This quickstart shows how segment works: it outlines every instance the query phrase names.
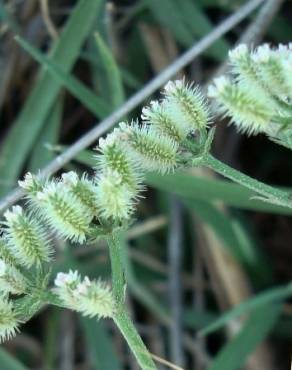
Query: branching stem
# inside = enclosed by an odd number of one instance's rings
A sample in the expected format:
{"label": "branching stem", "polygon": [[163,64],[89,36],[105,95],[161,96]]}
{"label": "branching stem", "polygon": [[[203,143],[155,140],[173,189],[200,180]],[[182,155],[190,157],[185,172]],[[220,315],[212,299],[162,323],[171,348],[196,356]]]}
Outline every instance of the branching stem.
{"label": "branching stem", "polygon": [[265,198],[266,201],[279,205],[286,207],[292,208],[292,203],[290,198],[290,194],[286,192],[263,183],[244,174],[225,164],[219,160],[215,158],[210,154],[207,154],[203,161],[203,165],[204,165],[212,169],[216,172],[231,180],[244,186],[254,191]]}

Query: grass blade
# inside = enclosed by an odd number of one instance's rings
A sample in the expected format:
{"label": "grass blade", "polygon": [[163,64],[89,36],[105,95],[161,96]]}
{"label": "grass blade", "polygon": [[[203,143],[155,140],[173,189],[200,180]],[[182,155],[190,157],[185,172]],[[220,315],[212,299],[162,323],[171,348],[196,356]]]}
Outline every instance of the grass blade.
{"label": "grass blade", "polygon": [[258,344],[262,342],[269,332],[273,327],[279,316],[281,311],[281,305],[270,305],[254,312],[251,316],[245,323],[240,331],[220,352],[208,370],[236,370],[242,367],[249,355],[254,351]]}
{"label": "grass blade", "polygon": [[122,370],[118,360],[117,356],[114,351],[111,340],[107,331],[102,321],[98,321],[82,317],[81,316],[80,320],[86,337],[87,343],[91,356],[92,365],[95,370]]}
{"label": "grass blade", "polygon": [[146,182],[150,185],[156,188],[176,194],[182,197],[187,201],[192,200],[223,201],[224,204],[244,209],[268,212],[280,214],[292,214],[292,210],[290,209],[266,203],[260,200],[252,199],[256,194],[244,187],[224,180],[213,180],[182,173],[176,173],[162,176],[154,174],[148,174],[146,177]]}
{"label": "grass blade", "polygon": [[[208,18],[205,14],[201,6],[193,1],[187,0],[181,0],[178,7],[178,11],[180,12],[181,18],[185,23],[191,32],[194,37],[199,38],[203,37],[211,31],[214,27]],[[230,48],[229,44],[226,40],[222,38],[217,41],[206,51],[206,55],[208,55],[212,57],[216,60],[220,62],[224,61],[227,55]]]}
{"label": "grass blade", "polygon": [[48,148],[44,148],[46,144],[53,145],[57,145],[58,139],[59,130],[61,125],[61,121],[63,108],[63,100],[61,96],[55,103],[54,107],[50,116],[47,118],[45,126],[40,134],[31,156],[28,168],[32,173],[36,173],[53,159],[54,155]]}
{"label": "grass blade", "polygon": [[[168,28],[178,42],[185,46],[189,46],[194,43],[195,40],[204,36],[213,29],[212,23],[209,20],[205,15],[203,10],[196,4],[189,0],[181,0],[179,3],[175,0],[160,0],[159,2],[155,0],[144,0],[146,4],[151,11],[158,22]],[[218,61],[223,61],[228,53],[229,47],[228,43],[223,39],[219,39],[206,53]]]}
{"label": "grass blade", "polygon": [[[8,135],[0,152],[0,172],[2,177],[5,181],[13,186],[19,176],[22,167],[26,160],[31,147],[32,147],[59,92],[61,87],[59,83],[52,79],[50,73],[44,68],[42,68],[40,75],[31,93]],[[102,0],[80,0],[77,4],[68,21],[60,37],[53,46],[50,55],[51,60],[60,65],[65,72],[70,71],[80,52],[81,47],[88,35],[97,16]],[[0,196],[4,195],[9,189],[5,186],[0,186]]]}
{"label": "grass blade", "polygon": [[234,308],[230,310],[226,313],[222,315],[216,320],[198,333],[201,336],[205,336],[221,328],[225,325],[231,320],[242,315],[261,307],[265,306],[272,302],[281,301],[291,296],[292,294],[292,284],[288,284],[288,285],[270,289],[266,292],[260,293],[254,297],[238,305]]}
{"label": "grass blade", "polygon": [[167,27],[174,36],[178,42],[179,42],[183,45],[188,46],[194,42],[192,35],[188,28],[184,23],[179,14],[178,8],[175,3],[171,0],[159,0],[161,1],[153,0],[144,0],[144,2],[151,11],[153,15],[161,25]]}
{"label": "grass blade", "polygon": [[96,33],[95,36],[96,43],[99,63],[98,64],[98,78],[100,85],[100,90],[104,99],[110,103],[113,109],[119,107],[123,103],[124,99],[124,93],[122,81],[120,71],[111,51],[98,33]]}
{"label": "grass blade", "polygon": [[19,44],[36,60],[44,67],[50,72],[57,82],[66,87],[71,93],[74,96],[98,118],[102,118],[106,116],[110,111],[107,104],[100,98],[95,95],[95,93],[88,88],[76,78],[68,73],[65,72],[61,67],[54,63],[48,58],[41,53],[35,48],[28,43],[20,37],[15,38]]}

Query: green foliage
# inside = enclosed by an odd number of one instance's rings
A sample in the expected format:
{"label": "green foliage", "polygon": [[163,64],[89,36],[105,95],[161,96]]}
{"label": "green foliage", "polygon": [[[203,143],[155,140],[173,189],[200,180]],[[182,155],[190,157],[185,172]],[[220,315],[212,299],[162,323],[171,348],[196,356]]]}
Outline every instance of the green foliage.
{"label": "green foliage", "polygon": [[[37,82],[21,112],[13,125],[13,129],[9,133],[7,137],[0,153],[1,161],[0,168],[2,177],[9,183],[14,184],[19,176],[22,167],[32,146],[40,131],[60,90],[60,84],[51,78],[50,74],[44,65],[41,71]],[[50,54],[50,58],[63,67],[64,72],[68,72],[72,67],[78,56],[82,45],[89,33],[92,25],[95,20],[102,1],[90,0],[84,0],[79,2],[67,23],[60,37],[52,48]],[[0,189],[0,194],[3,195],[8,191],[2,185]],[[30,133],[26,135],[28,128]],[[14,165],[7,165],[12,162]],[[23,139],[19,141],[19,136]],[[17,150],[14,149],[17,145]]]}
{"label": "green foliage", "polygon": [[242,326],[239,332],[218,354],[211,365],[207,370],[220,370],[223,368],[226,370],[233,370],[240,369],[250,354],[264,338],[274,325],[280,314],[281,306],[270,305],[254,312],[250,317]]}
{"label": "green foliage", "polygon": [[[85,151],[78,159],[89,164],[97,171],[92,177],[86,174],[78,176],[75,171],[64,173],[60,178],[48,180],[29,175],[21,183],[29,199],[28,211],[24,212],[22,222],[14,227],[10,221],[18,212],[16,208],[6,214],[10,220],[3,228],[4,237],[0,244],[0,272],[1,308],[0,330],[3,339],[14,335],[19,325],[26,322],[47,304],[74,309],[84,316],[113,318],[128,342],[142,368],[155,369],[153,362],[125,311],[125,283],[136,299],[164,324],[169,325],[171,318],[167,305],[155,296],[147,285],[151,281],[165,282],[166,274],[155,270],[155,263],[146,270],[128,256],[126,243],[120,236],[113,240],[111,255],[113,278],[111,286],[98,278],[107,276],[109,267],[100,256],[100,251],[87,252],[95,258],[78,265],[65,254],[62,259],[52,263],[52,248],[47,238],[67,240],[67,245],[109,240],[121,227],[123,231],[132,223],[145,179],[156,188],[179,194],[186,206],[211,228],[241,265],[258,271],[261,261],[255,251],[246,249],[246,240],[228,212],[222,212],[210,202],[223,201],[225,205],[264,212],[291,214],[289,195],[286,191],[275,190],[270,198],[269,188],[225,167],[223,174],[242,185],[236,185],[220,180],[206,180],[181,171],[196,165],[208,165],[208,157],[213,135],[208,129],[211,123],[209,109],[202,95],[197,88],[182,81],[174,81],[166,85],[162,100],[153,102],[142,111],[142,124],[123,124],[99,142],[98,155],[94,158]],[[105,117],[123,102],[126,94],[122,81],[130,88],[141,86],[147,65],[145,58],[137,63],[130,50],[136,48],[136,55],[141,55],[134,43],[129,46],[129,63],[136,62],[138,76],[129,75],[125,68],[120,69],[111,50],[113,40],[96,36],[96,50],[86,60],[91,64],[98,96],[78,78],[72,76],[69,72],[80,51],[81,44],[88,36],[102,2],[78,2],[70,28],[65,28],[66,38],[62,34],[56,51],[49,57],[45,56],[23,39],[17,38],[19,43],[44,69],[30,98],[7,138],[2,158],[13,165],[2,174],[9,183],[15,181],[28,157],[29,149],[33,142],[35,146],[29,165],[32,172],[47,163],[53,154],[48,150],[42,159],[43,143],[57,144],[64,101],[59,93],[62,85],[97,118]],[[244,131],[252,132],[265,131],[266,124],[277,116],[281,129],[266,131],[274,140],[291,148],[291,135],[289,125],[291,114],[290,57],[279,66],[278,54],[281,48],[276,51],[269,48],[268,64],[265,59],[267,48],[263,47],[251,53],[244,48],[231,52],[232,78],[217,80],[211,94],[220,100],[222,110],[232,116],[233,121]],[[241,315],[251,314],[239,333],[215,358],[210,369],[235,369],[243,365],[246,358],[273,327],[280,312],[280,305],[274,306],[273,302],[283,300],[292,294],[289,286],[260,294],[224,315],[211,314],[217,318],[204,332],[209,333]],[[181,45],[189,45],[209,31],[212,25],[205,13],[205,6],[218,6],[216,1],[201,1],[201,6],[190,0],[183,0],[180,5],[173,1],[166,1],[164,7],[154,1],[146,1],[139,5],[133,16],[154,18],[166,26]],[[81,322],[91,354],[91,362],[95,369],[119,369],[107,332],[101,323],[82,317]],[[136,241],[138,246],[162,255],[161,233],[157,239],[147,235],[143,241]],[[228,49],[228,43],[221,38],[207,54],[216,60],[223,61]],[[196,312],[192,309],[188,316],[184,311],[182,321],[191,330],[200,319],[209,311]],[[3,352],[3,364],[8,368],[23,368]],[[50,341],[46,355],[48,366],[54,367],[52,348],[54,340]],[[24,141],[16,152],[9,149],[20,135]],[[257,78],[267,81],[264,86],[259,85],[253,74],[252,64],[257,64]],[[11,27],[16,27],[1,6],[0,14]],[[24,126],[28,121],[31,135],[28,139],[23,134]],[[69,271],[69,273],[58,273],[53,290],[50,284],[57,271]],[[51,336],[56,338],[56,323]],[[48,117],[52,106],[55,114]],[[148,7],[153,15],[144,12]],[[257,194],[264,198],[252,199]],[[285,54],[290,47],[281,49]],[[157,172],[148,175],[149,170]]]}

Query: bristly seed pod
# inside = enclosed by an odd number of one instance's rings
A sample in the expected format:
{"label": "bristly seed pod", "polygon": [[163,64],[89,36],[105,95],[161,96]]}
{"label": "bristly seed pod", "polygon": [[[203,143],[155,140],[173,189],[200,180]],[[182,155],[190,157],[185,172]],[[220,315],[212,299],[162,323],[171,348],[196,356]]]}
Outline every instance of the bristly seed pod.
{"label": "bristly seed pod", "polygon": [[15,267],[10,265],[6,263],[5,262],[4,260],[0,259],[0,294],[5,294],[5,295],[10,293],[18,295],[21,294],[25,293],[27,287],[27,283],[25,278],[24,277]]}
{"label": "bristly seed pod", "polygon": [[13,254],[13,253],[10,249],[7,244],[8,243],[7,240],[4,240],[3,235],[0,239],[0,257],[4,262],[8,264],[16,267],[19,263]]}
{"label": "bristly seed pod", "polygon": [[131,189],[128,185],[122,183],[122,179],[119,173],[112,171],[108,171],[105,173],[100,175],[98,179],[97,202],[99,208],[100,216],[106,220],[120,221],[124,220],[128,220],[132,214],[134,210],[134,201],[136,196],[136,192]]}
{"label": "bristly seed pod", "polygon": [[262,132],[268,135],[272,140],[285,146],[291,148],[290,132],[288,127],[292,116],[292,82],[291,78],[292,66],[292,46],[279,45],[278,49],[272,49],[269,45],[265,44],[250,52],[246,45],[239,45],[233,50],[229,52],[229,56],[232,68],[232,79],[229,80],[225,77],[221,77],[214,80],[214,85],[209,87],[209,96],[215,98],[219,104],[219,108],[226,116],[230,116],[233,122],[239,127],[240,131],[246,132],[250,134],[255,134]]}
{"label": "bristly seed pod", "polygon": [[29,267],[33,266],[34,264],[39,265],[43,262],[47,262],[51,260],[52,250],[44,230],[36,218],[31,215],[26,214],[20,206],[14,206],[10,212],[10,210],[6,211],[4,215],[6,219],[5,225],[7,226],[4,236],[7,241],[7,245],[17,260],[19,264]]}
{"label": "bristly seed pod", "polygon": [[141,127],[132,123],[131,125],[123,125],[122,129],[128,136],[128,142],[133,152],[133,156],[138,160],[142,168],[148,171],[157,171],[164,174],[174,170],[178,165],[178,159],[179,155],[178,150],[178,144],[173,140],[167,136],[161,134],[153,127],[148,125],[144,125]]}
{"label": "bristly seed pod", "polygon": [[2,296],[0,296],[0,343],[1,343],[12,338],[17,333],[18,329],[19,322],[14,311],[12,302],[10,301],[6,298]]}
{"label": "bristly seed pod", "polygon": [[208,94],[211,97],[216,98],[217,102],[220,103],[219,109],[227,116],[231,116],[233,122],[236,124],[240,131],[252,134],[265,131],[266,127],[272,119],[273,113],[268,107],[260,102],[255,100],[242,88],[235,84],[233,84],[225,77],[220,77],[214,80],[214,85],[209,87]]}
{"label": "bristly seed pod", "polygon": [[[251,54],[251,58],[254,64],[258,74],[263,82],[267,90],[275,97],[285,103],[288,103],[289,87],[286,82],[285,74],[283,66],[281,62],[282,60],[281,55],[285,51],[280,52],[276,50],[271,49],[268,44],[265,44],[260,46]],[[284,60],[289,60],[288,52],[285,56]]]}
{"label": "bristly seed pod", "polygon": [[126,184],[131,188],[133,192],[137,193],[143,189],[141,184],[143,175],[143,169],[140,168],[128,149],[127,138],[120,128],[115,128],[113,132],[107,135],[105,139],[101,138],[99,141],[99,149],[101,154],[96,156],[97,162],[97,174],[111,171],[119,174],[122,184]]}
{"label": "bristly seed pod", "polygon": [[24,180],[19,180],[18,183],[21,188],[22,188],[29,194],[33,197],[40,191],[41,191],[45,183],[45,180],[41,181],[37,176],[33,175],[29,172],[28,171],[25,175]]}
{"label": "bristly seed pod", "polygon": [[210,113],[208,107],[202,94],[197,87],[193,87],[192,84],[186,84],[184,80],[178,80],[176,81],[170,81],[166,84],[164,92],[167,104],[167,110],[171,117],[180,124],[188,126],[190,131],[195,131],[207,128],[210,122]]}
{"label": "bristly seed pod", "polygon": [[169,103],[165,100],[160,101],[162,102],[154,101],[150,102],[150,106],[143,108],[141,117],[146,124],[151,124],[158,132],[167,136],[179,144],[182,143],[190,132],[190,126],[186,125],[184,120],[174,119],[174,114],[170,114]]}
{"label": "bristly seed pod", "polygon": [[85,316],[101,318],[104,317],[111,317],[114,315],[115,307],[115,303],[109,287],[104,282],[98,281],[90,281],[88,277],[86,277],[82,280],[78,272],[74,272],[70,270],[68,274],[59,272],[55,280],[55,284],[56,288],[54,290],[66,307],[80,312]]}
{"label": "bristly seed pod", "polygon": [[59,235],[65,239],[68,239],[74,242],[83,243],[86,239],[86,237],[90,230],[90,223],[93,216],[88,210],[88,208],[83,205],[75,195],[68,191],[68,189],[61,184],[63,183],[58,183],[50,182],[42,191],[37,194],[37,199],[39,203],[40,211],[41,216],[49,223],[52,229],[56,231]]}
{"label": "bristly seed pod", "polygon": [[70,192],[82,203],[84,207],[87,207],[89,213],[94,217],[98,216],[98,212],[96,194],[96,187],[94,183],[88,179],[85,173],[80,179],[74,170],[69,172],[62,174],[62,185],[67,188],[69,192]]}

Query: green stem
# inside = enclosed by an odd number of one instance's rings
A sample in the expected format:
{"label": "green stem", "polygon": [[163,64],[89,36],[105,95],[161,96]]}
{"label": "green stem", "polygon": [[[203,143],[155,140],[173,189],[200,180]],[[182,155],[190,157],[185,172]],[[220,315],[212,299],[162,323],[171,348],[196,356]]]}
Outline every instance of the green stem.
{"label": "green stem", "polygon": [[292,208],[290,196],[291,195],[286,192],[263,183],[244,174],[238,171],[227,165],[215,158],[211,154],[207,154],[202,164],[212,169],[216,172],[231,180],[240,184],[252,190],[266,198],[269,202],[287,207]]}
{"label": "green stem", "polygon": [[144,370],[155,370],[157,369],[151,357],[151,356],[142,340],[135,327],[128,314],[125,309],[122,309],[116,313],[113,319],[123,335],[132,351],[136,359],[140,366]]}
{"label": "green stem", "polygon": [[151,357],[151,356],[143,342],[130,318],[126,310],[125,303],[125,276],[123,266],[123,261],[121,251],[121,244],[119,235],[113,232],[113,234],[107,238],[110,254],[112,273],[112,280],[113,292],[116,303],[116,312],[113,319],[123,335],[127,342],[142,370],[155,370],[157,369]]}
{"label": "green stem", "polygon": [[112,235],[107,238],[107,243],[108,241],[110,255],[112,275],[112,284],[113,292],[117,305],[120,306],[124,305],[125,295],[125,290],[126,286],[125,277],[122,260],[121,253],[121,244],[119,241],[119,236],[117,232],[113,231]]}

